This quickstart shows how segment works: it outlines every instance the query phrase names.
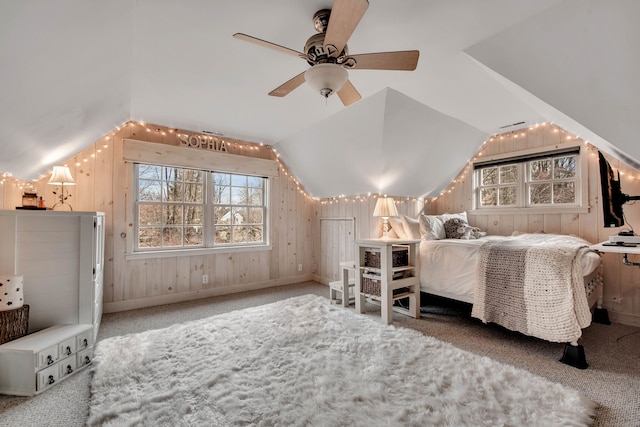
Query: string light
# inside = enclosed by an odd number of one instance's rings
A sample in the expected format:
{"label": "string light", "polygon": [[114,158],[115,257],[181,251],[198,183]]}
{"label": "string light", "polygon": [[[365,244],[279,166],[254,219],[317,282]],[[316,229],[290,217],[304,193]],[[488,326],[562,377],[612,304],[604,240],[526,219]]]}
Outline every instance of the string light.
{"label": "string light", "polygon": [[[341,195],[337,197],[323,198],[314,197],[307,192],[303,186],[286,165],[282,162],[281,157],[274,147],[264,144],[264,142],[254,143],[227,138],[223,139],[207,135],[208,141],[221,141],[225,143],[228,152],[232,154],[241,152],[247,155],[271,153],[271,158],[275,160],[283,177],[291,180],[291,188],[296,190],[299,194],[318,202],[322,205],[338,203],[354,203],[358,201],[363,202],[377,199],[382,194],[369,192],[365,194],[358,194],[349,196]],[[413,202],[428,203],[436,203],[440,197],[453,191],[458,184],[465,183],[467,176],[472,169],[472,163],[485,155],[491,144],[510,138],[522,140],[527,137],[527,132],[536,132],[542,128],[553,126],[552,132],[561,134],[568,140],[580,138],[548,122],[531,125],[524,131],[520,130],[501,134],[493,134],[483,142],[478,152],[451,182],[448,187],[441,191],[439,195],[428,199],[404,197],[396,197],[396,203],[409,203]],[[181,133],[176,129],[149,125],[142,121],[129,121],[118,126],[111,132],[99,140],[89,149],[93,151],[89,155],[87,150],[83,153],[79,153],[85,163],[88,162],[87,155],[94,159],[104,151],[97,146],[101,144],[104,149],[110,147],[109,142],[116,137],[121,130],[138,126],[148,133],[155,132],[163,136],[172,135],[178,136],[185,135],[189,136],[193,135],[204,136],[196,133]],[[11,181],[20,189],[33,185],[46,177],[48,173],[41,176],[32,183],[15,178],[9,173],[3,173],[0,177],[0,184],[5,185]],[[621,176],[626,179],[635,181],[640,180],[640,175],[635,176],[632,169],[631,173],[623,169]],[[591,156],[595,156],[597,148],[591,145],[587,141],[583,141],[590,152]],[[77,167],[81,166],[82,162],[76,160],[72,162]]]}

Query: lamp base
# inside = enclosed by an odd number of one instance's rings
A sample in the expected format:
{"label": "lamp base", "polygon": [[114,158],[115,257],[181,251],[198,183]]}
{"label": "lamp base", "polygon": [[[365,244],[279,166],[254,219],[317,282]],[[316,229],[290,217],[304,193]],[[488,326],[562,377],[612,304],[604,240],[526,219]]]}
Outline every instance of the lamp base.
{"label": "lamp base", "polygon": [[72,206],[68,203],[63,202],[59,202],[55,204],[54,204],[51,209],[53,210],[64,211],[73,211],[73,210]]}

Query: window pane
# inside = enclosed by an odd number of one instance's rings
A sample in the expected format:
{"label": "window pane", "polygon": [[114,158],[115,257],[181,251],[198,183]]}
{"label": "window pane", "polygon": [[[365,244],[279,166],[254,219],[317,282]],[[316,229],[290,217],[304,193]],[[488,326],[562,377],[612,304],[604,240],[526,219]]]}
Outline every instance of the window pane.
{"label": "window pane", "polygon": [[193,225],[204,225],[204,220],[203,207],[201,206],[184,206],[184,224]]}
{"label": "window pane", "polygon": [[214,196],[213,204],[231,204],[231,200],[230,193],[232,187],[228,186],[219,185],[214,187]]}
{"label": "window pane", "polygon": [[204,175],[204,171],[194,170],[185,169],[184,171],[183,178],[184,182],[198,183],[202,183],[203,181]]}
{"label": "window pane", "polygon": [[263,227],[261,226],[249,226],[248,229],[249,229],[248,236],[248,242],[259,242],[263,241]]}
{"label": "window pane", "polygon": [[173,181],[163,182],[163,201],[169,201],[173,202],[175,201],[179,202],[184,200],[183,195],[183,184],[180,182]]}
{"label": "window pane", "polygon": [[182,205],[163,205],[163,224],[172,225],[183,225],[183,210]]}
{"label": "window pane", "polygon": [[482,206],[496,206],[497,204],[497,189],[495,188],[486,188],[481,190],[481,202]]}
{"label": "window pane", "polygon": [[247,186],[247,176],[239,175],[231,175],[231,185],[234,186],[243,186],[241,187]]}
{"label": "window pane", "polygon": [[263,188],[263,182],[264,182],[263,178],[259,177],[254,177],[251,176],[247,177],[248,181],[247,185],[250,187],[257,188]]}
{"label": "window pane", "polygon": [[245,187],[232,187],[231,190],[231,204],[248,204],[248,197],[247,188]]}
{"label": "window pane", "polygon": [[529,188],[530,188],[530,204],[551,204],[551,185],[547,183],[543,184],[531,184]]}
{"label": "window pane", "polygon": [[507,186],[499,188],[499,206],[511,206],[516,204],[516,186]]}
{"label": "window pane", "polygon": [[263,222],[263,209],[261,208],[249,208],[248,213],[249,211],[248,223],[251,224],[262,224]]}
{"label": "window pane", "polygon": [[491,185],[498,184],[497,175],[497,167],[493,167],[491,168],[485,168],[481,170],[481,181],[482,185]]}
{"label": "window pane", "polygon": [[164,227],[162,230],[162,246],[182,246],[182,235],[183,227]]}
{"label": "window pane", "polygon": [[552,164],[551,159],[544,159],[542,160],[537,160],[529,162],[530,172],[530,181],[536,181],[547,180],[551,179],[551,174]]}
{"label": "window pane", "polygon": [[196,227],[192,226],[185,228],[185,245],[189,246],[198,245],[203,245],[203,226],[198,226]]}
{"label": "window pane", "polygon": [[500,184],[508,184],[517,182],[518,177],[517,170],[517,165],[508,165],[500,167]]}
{"label": "window pane", "polygon": [[223,244],[230,243],[231,241],[231,227],[223,226],[216,226],[215,229],[215,243],[219,244]]}
{"label": "window pane", "polygon": [[553,184],[553,202],[561,204],[566,203],[575,203],[575,197],[576,199],[575,191],[575,187],[574,182],[559,182]]}
{"label": "window pane", "polygon": [[568,156],[564,157],[561,157],[554,159],[554,179],[559,179],[572,178],[576,176],[576,156]]}
{"label": "window pane", "polygon": [[160,232],[160,228],[139,227],[139,247],[148,248],[155,248],[161,246]]}
{"label": "window pane", "polygon": [[139,186],[138,201],[159,201],[161,200],[160,196],[161,192],[161,185],[159,181],[143,180],[139,180]]}
{"label": "window pane", "polygon": [[243,224],[247,223],[248,216],[248,212],[247,208],[233,208],[232,211],[232,224],[236,225],[239,224]]}
{"label": "window pane", "polygon": [[184,185],[184,201],[188,203],[201,203],[204,201],[203,186],[202,184],[188,183]]}
{"label": "window pane", "polygon": [[249,191],[249,197],[248,204],[253,205],[262,205],[263,203],[263,190],[260,188],[250,188]]}
{"label": "window pane", "polygon": [[235,226],[237,227],[233,227],[233,242],[236,243],[248,242],[249,227],[243,226]]}
{"label": "window pane", "polygon": [[231,175],[229,174],[214,172],[213,175],[214,184],[216,185],[220,185],[227,186],[231,184]]}
{"label": "window pane", "polygon": [[161,166],[149,165],[140,164],[138,167],[139,173],[139,179],[143,179],[160,180],[161,178],[161,172],[162,168]]}
{"label": "window pane", "polygon": [[160,225],[161,221],[161,205],[149,205],[141,204],[139,207],[139,223],[141,226],[146,225]]}
{"label": "window pane", "polygon": [[216,207],[214,211],[214,220],[215,224],[231,224],[231,209],[227,207]]}

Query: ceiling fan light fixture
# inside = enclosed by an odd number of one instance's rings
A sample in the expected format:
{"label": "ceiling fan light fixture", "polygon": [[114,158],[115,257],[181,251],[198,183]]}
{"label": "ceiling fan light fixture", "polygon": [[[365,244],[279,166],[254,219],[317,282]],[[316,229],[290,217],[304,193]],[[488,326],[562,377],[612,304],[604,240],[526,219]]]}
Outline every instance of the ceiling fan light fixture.
{"label": "ceiling fan light fixture", "polygon": [[305,81],[316,91],[326,98],[341,89],[348,79],[348,72],[340,65],[332,63],[320,63],[322,64],[317,64],[308,69],[304,74]]}

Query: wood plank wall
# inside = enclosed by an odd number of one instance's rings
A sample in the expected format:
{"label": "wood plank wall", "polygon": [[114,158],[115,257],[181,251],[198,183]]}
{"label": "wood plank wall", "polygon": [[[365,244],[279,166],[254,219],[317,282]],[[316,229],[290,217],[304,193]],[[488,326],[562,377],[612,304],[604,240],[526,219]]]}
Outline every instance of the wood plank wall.
{"label": "wood plank wall", "polygon": [[[525,211],[517,214],[503,214],[469,215],[469,222],[490,234],[509,235],[515,231],[559,233],[577,235],[593,243],[601,242],[608,239],[609,235],[617,233],[619,228],[603,228],[602,208],[600,202],[600,188],[597,149],[571,134],[552,124],[545,124],[528,129],[510,132],[495,136],[485,144],[476,157],[478,158],[517,151],[552,146],[565,142],[578,141],[588,153],[588,200],[590,208],[588,213],[572,214],[529,214]],[[640,327],[640,268],[622,265],[622,255],[604,253],[603,258],[605,284],[604,295],[606,307],[609,311],[611,320]],[[430,211],[437,214],[472,210],[472,168],[469,164],[437,200],[430,200]],[[627,194],[640,196],[640,172],[634,169],[607,153],[604,153],[612,167],[622,173],[622,190]],[[640,205],[626,204],[624,210],[627,223],[636,227],[636,232],[640,232]],[[640,257],[629,257],[637,262]]]}
{"label": "wood plank wall", "polygon": [[[314,220],[315,240],[319,245],[315,268],[315,279],[323,283],[340,279],[339,262],[344,261],[350,261],[354,260],[356,240],[380,237],[382,233],[382,219],[372,217],[378,195],[355,195],[321,200],[317,208]],[[399,214],[405,215],[415,218],[421,211],[423,206],[422,202],[410,197],[388,195],[394,198]]]}
{"label": "wood plank wall", "polygon": [[[133,220],[130,208],[132,178],[131,169],[123,160],[123,139],[134,139],[162,144],[179,145],[177,133],[190,135],[194,133],[154,125],[129,122],[67,161],[77,185],[69,188],[71,196],[69,200],[75,211],[103,211],[106,215],[104,296],[105,312],[117,311],[298,282],[311,279],[314,262],[314,249],[311,223],[314,215],[314,207],[318,202],[309,197],[281,163],[278,177],[270,179],[271,225],[272,250],[263,250],[143,259],[126,259],[126,239],[133,234]],[[270,147],[226,138],[228,152],[234,155],[278,160]],[[24,182],[8,179],[0,187],[1,194],[0,201],[2,209],[12,209],[20,205]],[[54,187],[47,184],[48,175],[31,184],[39,195],[43,195],[47,206],[55,204]],[[209,284],[202,284],[202,274],[209,274]],[[302,271],[298,271],[298,265],[302,265]]]}
{"label": "wood plank wall", "polygon": [[[101,211],[107,213],[105,261],[105,310],[113,311],[295,282],[312,278],[324,283],[339,279],[339,261],[353,259],[354,240],[381,236],[381,221],[372,217],[376,195],[350,196],[318,201],[309,197],[282,164],[279,177],[271,180],[272,250],[140,260],[125,260],[125,239],[119,236],[130,232],[131,216],[126,203],[132,179],[122,159],[122,139],[134,139],[177,145],[175,131],[166,127],[130,122],[125,126],[112,132],[67,162],[78,185],[70,188],[71,203],[76,210]],[[585,143],[589,152],[588,181],[589,212],[582,214],[549,214],[469,215],[470,223],[492,234],[508,235],[517,230],[532,232],[540,230],[578,235],[592,242],[604,241],[618,229],[603,228],[596,149]],[[624,266],[620,255],[608,254],[603,256],[605,280],[605,304],[613,321],[640,326],[640,268]],[[400,213],[413,217],[423,213],[437,214],[472,210],[472,179],[469,165],[440,197],[422,202],[402,196],[394,196]],[[551,124],[495,136],[479,150],[478,157],[549,146],[580,139]],[[24,182],[6,177],[0,188],[0,209],[12,209],[20,205]],[[610,164],[622,172],[622,189],[627,194],[640,195],[640,173],[607,153]],[[237,141],[230,151],[240,155],[276,159],[271,149]],[[47,176],[32,185],[43,196],[50,207],[55,201]],[[640,228],[640,206],[626,205],[625,210],[627,222]],[[209,284],[203,285],[200,277],[206,273],[210,276]]]}

